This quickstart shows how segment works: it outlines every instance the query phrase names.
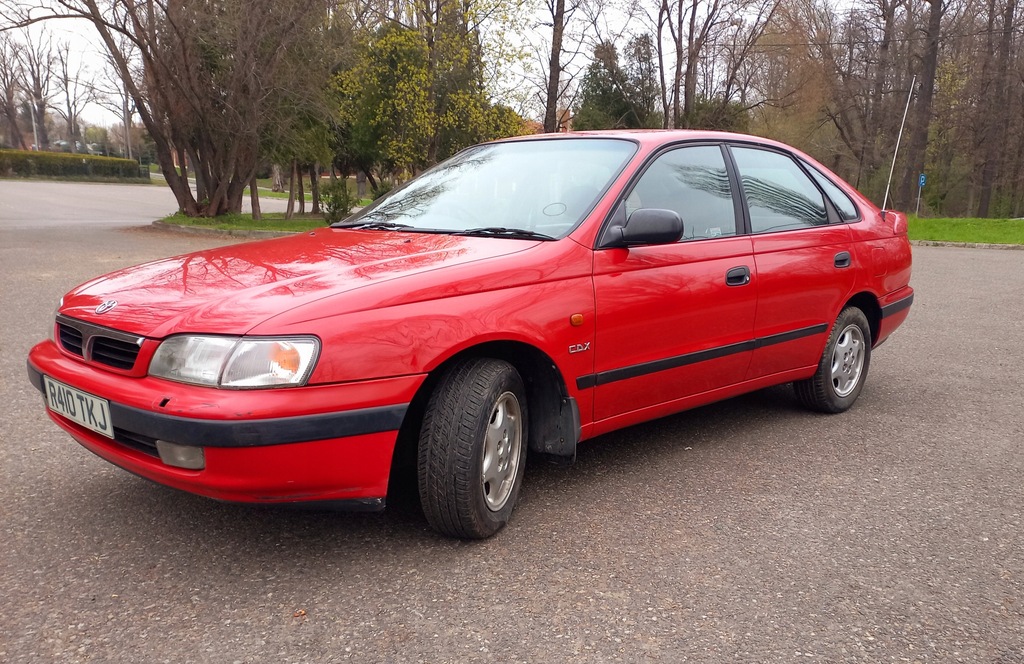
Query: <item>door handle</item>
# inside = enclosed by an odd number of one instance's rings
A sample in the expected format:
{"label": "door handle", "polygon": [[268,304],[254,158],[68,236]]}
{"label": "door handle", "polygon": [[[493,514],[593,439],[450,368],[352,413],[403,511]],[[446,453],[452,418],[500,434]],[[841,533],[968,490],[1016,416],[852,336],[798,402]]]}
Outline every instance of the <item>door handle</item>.
{"label": "door handle", "polygon": [[850,267],[852,261],[850,253],[847,251],[843,251],[836,254],[834,258],[834,266],[837,268],[845,268]]}
{"label": "door handle", "polygon": [[729,269],[726,274],[726,284],[729,286],[740,286],[748,284],[750,281],[750,272],[748,266],[740,266]]}

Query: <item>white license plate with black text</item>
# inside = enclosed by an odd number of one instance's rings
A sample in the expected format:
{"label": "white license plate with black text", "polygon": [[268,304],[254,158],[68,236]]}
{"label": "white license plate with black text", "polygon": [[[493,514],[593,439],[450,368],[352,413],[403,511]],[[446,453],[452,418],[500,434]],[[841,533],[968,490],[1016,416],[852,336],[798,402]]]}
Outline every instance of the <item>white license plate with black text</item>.
{"label": "white license plate with black text", "polygon": [[86,393],[44,376],[43,380],[47,405],[53,411],[71,420],[84,427],[110,438],[114,438],[114,433],[110,415],[109,401]]}

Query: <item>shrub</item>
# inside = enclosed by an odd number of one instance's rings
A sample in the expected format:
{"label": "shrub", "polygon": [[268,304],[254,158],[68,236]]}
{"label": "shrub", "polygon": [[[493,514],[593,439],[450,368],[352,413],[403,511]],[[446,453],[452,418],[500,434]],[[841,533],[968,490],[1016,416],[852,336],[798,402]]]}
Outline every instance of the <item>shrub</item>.
{"label": "shrub", "polygon": [[340,178],[321,185],[320,192],[325,219],[329,225],[347,218],[358,201],[349,190],[346,179]]}
{"label": "shrub", "polygon": [[385,180],[380,180],[377,186],[371,188],[371,199],[376,200],[389,193],[394,188],[394,184],[392,182]]}
{"label": "shrub", "polygon": [[0,176],[11,177],[30,177],[34,176],[57,177],[74,177],[129,178],[133,179],[148,178],[148,172],[144,172],[134,160],[79,154],[9,150],[0,150]]}

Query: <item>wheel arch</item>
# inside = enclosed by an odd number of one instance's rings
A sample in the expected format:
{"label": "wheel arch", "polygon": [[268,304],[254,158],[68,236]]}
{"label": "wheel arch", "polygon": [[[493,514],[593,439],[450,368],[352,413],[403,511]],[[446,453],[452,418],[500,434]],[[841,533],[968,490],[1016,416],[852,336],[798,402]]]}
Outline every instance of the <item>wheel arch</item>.
{"label": "wheel arch", "polygon": [[581,424],[578,406],[569,393],[563,377],[554,361],[540,349],[524,342],[504,340],[483,342],[464,349],[447,359],[429,372],[410,403],[397,437],[392,466],[392,487],[397,474],[401,476],[400,483],[408,479],[410,471],[415,476],[416,454],[421,422],[426,405],[440,378],[453,366],[468,359],[486,357],[505,361],[515,367],[523,381],[526,391],[528,419],[528,450],[570,463],[575,459],[576,447],[581,435]]}
{"label": "wheel arch", "polygon": [[866,291],[862,291],[849,298],[842,308],[843,309],[850,306],[854,306],[863,311],[869,323],[873,348],[876,344],[881,328],[882,312],[876,296],[871,293]]}

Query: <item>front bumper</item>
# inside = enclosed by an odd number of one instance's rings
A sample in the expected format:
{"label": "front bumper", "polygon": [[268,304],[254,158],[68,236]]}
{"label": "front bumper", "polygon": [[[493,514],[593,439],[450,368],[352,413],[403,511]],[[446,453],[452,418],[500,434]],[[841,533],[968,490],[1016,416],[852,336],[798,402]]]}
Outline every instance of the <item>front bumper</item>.
{"label": "front bumper", "polygon": [[[31,350],[28,363],[29,381],[42,392],[44,375],[109,401],[115,439],[106,438],[48,409],[49,416],[78,442],[102,458],[133,473],[162,484],[215,499],[240,502],[290,503],[295,502],[347,502],[353,507],[383,506],[395,443],[406,409],[424,377],[410,376],[346,384],[272,390],[229,391],[185,385],[152,378],[134,378],[108,372],[64,355],[50,342],[43,342]],[[162,463],[156,451],[156,440],[204,448],[205,468],[191,471]]]}

